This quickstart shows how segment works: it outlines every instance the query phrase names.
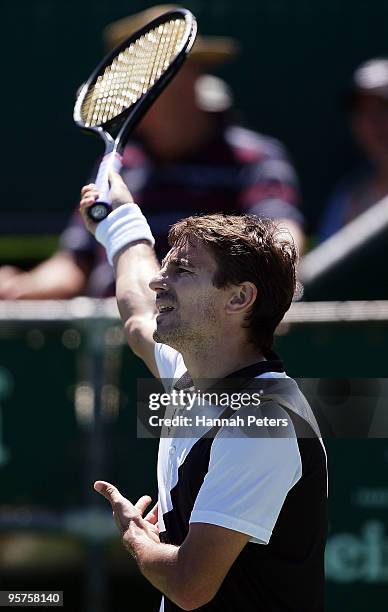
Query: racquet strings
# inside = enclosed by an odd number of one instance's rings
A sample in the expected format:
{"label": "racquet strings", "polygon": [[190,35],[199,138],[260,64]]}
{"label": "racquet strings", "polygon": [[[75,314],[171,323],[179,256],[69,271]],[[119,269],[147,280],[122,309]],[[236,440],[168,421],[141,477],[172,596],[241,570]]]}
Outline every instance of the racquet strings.
{"label": "racquet strings", "polygon": [[101,126],[115,118],[139,100],[155,83],[167,69],[180,50],[186,38],[186,23],[184,19],[178,17],[162,24],[147,32],[133,42],[119,53],[98,77],[95,83],[91,85],[83,101],[81,108],[81,118],[84,123],[85,127]]}

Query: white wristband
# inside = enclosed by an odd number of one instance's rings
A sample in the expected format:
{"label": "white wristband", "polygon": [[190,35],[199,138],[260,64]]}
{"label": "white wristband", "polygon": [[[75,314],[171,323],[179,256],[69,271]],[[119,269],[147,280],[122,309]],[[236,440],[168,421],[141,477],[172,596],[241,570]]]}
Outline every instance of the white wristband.
{"label": "white wristband", "polygon": [[112,265],[114,256],[123,248],[133,242],[140,240],[148,240],[153,248],[155,242],[151,230],[145,217],[142,213],[138,205],[134,203],[129,203],[118,207],[114,210],[102,221],[98,225],[95,234],[96,239],[105,247],[107,254],[108,261]]}

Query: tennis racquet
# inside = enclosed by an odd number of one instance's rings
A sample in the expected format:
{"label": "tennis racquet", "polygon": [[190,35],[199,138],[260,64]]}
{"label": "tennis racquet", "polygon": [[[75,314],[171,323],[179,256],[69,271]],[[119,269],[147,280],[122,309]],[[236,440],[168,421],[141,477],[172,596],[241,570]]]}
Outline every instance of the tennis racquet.
{"label": "tennis racquet", "polygon": [[197,33],[196,20],[189,10],[182,9],[174,9],[163,14],[127,38],[111,52],[104,59],[81,88],[74,109],[74,120],[80,128],[97,133],[105,142],[105,155],[99,167],[95,182],[100,197],[88,210],[88,214],[93,221],[98,222],[108,216],[112,209],[108,199],[109,187],[109,173],[112,168],[119,172],[122,165],[122,153],[129,134],[153,102],[180,68],[191,49]]}

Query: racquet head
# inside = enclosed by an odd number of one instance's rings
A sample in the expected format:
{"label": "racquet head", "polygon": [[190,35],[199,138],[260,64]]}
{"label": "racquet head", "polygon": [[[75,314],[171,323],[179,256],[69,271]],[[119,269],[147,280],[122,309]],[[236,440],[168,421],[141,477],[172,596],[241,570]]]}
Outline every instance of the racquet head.
{"label": "racquet head", "polygon": [[119,138],[122,145],[125,141],[125,137],[143,115],[180,67],[193,45],[196,34],[196,20],[190,12],[184,9],[175,9],[160,16],[126,39],[105,58],[92,74],[79,93],[74,110],[74,120],[81,128],[98,132],[106,141],[110,137]]}
{"label": "racquet head", "polygon": [[174,9],[163,14],[127,38],[108,54],[80,90],[74,109],[74,120],[81,128],[95,132],[101,136],[105,142],[105,156],[99,168],[95,182],[100,195],[98,201],[87,210],[92,221],[98,222],[105,218],[112,210],[109,201],[109,173],[112,168],[118,170],[121,166],[121,154],[129,133],[179,69],[192,47],[197,33],[196,21],[191,12],[184,9]]}

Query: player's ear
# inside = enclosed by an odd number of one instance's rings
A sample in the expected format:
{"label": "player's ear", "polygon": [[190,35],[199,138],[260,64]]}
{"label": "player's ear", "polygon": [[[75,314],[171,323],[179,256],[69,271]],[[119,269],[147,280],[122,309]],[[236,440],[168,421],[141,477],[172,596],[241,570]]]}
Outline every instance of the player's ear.
{"label": "player's ear", "polygon": [[226,306],[226,311],[230,314],[236,314],[243,313],[250,309],[255,301],[256,300],[258,291],[256,286],[250,282],[244,282],[239,285],[233,286],[231,290],[230,296]]}

